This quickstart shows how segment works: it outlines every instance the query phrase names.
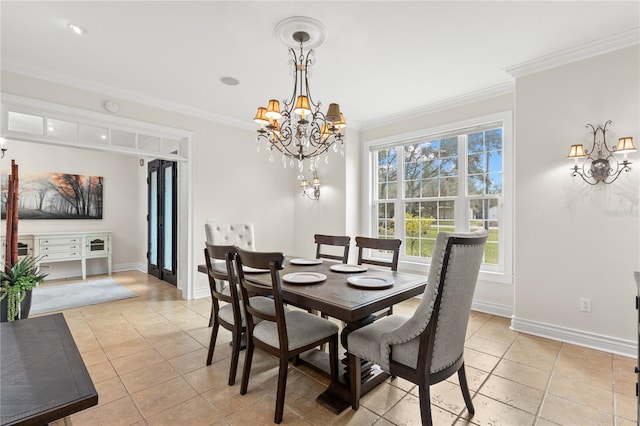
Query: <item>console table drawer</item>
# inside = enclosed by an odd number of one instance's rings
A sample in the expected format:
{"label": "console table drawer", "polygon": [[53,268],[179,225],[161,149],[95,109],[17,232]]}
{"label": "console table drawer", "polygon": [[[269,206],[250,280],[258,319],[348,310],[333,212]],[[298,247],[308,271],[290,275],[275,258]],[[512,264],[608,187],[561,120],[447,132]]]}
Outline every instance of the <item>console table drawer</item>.
{"label": "console table drawer", "polygon": [[38,242],[41,248],[61,245],[65,246],[74,245],[79,245],[81,242],[80,238],[74,237],[70,237],[66,238],[54,238],[40,239]]}
{"label": "console table drawer", "polygon": [[81,246],[78,244],[71,245],[68,244],[64,245],[56,245],[40,247],[40,255],[58,253],[77,254],[79,255],[81,251]]}
{"label": "console table drawer", "polygon": [[79,250],[73,252],[66,251],[64,252],[42,253],[43,257],[41,261],[43,264],[49,261],[60,260],[81,260],[81,254]]}

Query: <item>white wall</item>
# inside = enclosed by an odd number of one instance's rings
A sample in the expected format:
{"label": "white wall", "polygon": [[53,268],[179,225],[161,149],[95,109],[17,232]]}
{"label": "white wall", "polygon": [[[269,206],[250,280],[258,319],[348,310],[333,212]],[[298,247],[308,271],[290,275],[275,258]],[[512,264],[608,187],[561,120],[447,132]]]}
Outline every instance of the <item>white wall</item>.
{"label": "white wall", "polygon": [[[140,255],[137,240],[129,238],[137,232],[137,224],[129,218],[141,215],[136,201],[140,196],[136,183],[137,179],[138,160],[134,157],[111,153],[103,153],[98,157],[95,152],[81,149],[62,149],[48,145],[18,141],[12,141],[7,144],[8,150],[4,158],[0,161],[3,177],[10,172],[11,160],[15,160],[19,168],[19,176],[34,173],[64,173],[104,177],[103,219],[61,220],[19,220],[19,234],[27,234],[40,232],[113,231],[113,270],[128,269],[139,260]],[[51,278],[58,278],[62,276],[80,276],[80,262],[61,262],[47,264],[44,268]],[[106,259],[87,260],[87,273],[107,273]]]}
{"label": "white wall", "polygon": [[[519,78],[516,83],[516,211],[514,328],[534,333],[552,335],[558,338],[594,346],[599,339],[601,347],[610,347],[611,351],[635,350],[637,319],[634,301],[636,291],[632,272],[640,269],[640,236],[638,203],[640,183],[639,157],[637,153],[631,157],[633,171],[623,174],[614,184],[590,186],[577,177],[571,178],[569,168],[574,164],[566,158],[570,144],[587,142],[585,124],[603,124],[610,119],[613,123],[608,140],[613,143],[621,136],[633,136],[637,146],[640,141],[639,116],[640,71],[638,46],[626,49]],[[592,302],[592,313],[579,312],[579,298],[589,298]]]}
{"label": "white wall", "polygon": [[[225,125],[201,118],[176,113],[68,86],[3,71],[2,76],[2,92],[96,112],[105,112],[103,105],[105,100],[112,99],[120,104],[119,116],[131,119],[194,132],[192,140],[192,159],[188,167],[192,167],[193,177],[192,197],[193,201],[193,231],[191,247],[192,259],[189,267],[194,286],[194,297],[209,296],[208,283],[204,274],[196,272],[196,264],[203,263],[204,225],[210,218],[221,222],[254,222],[257,245],[260,250],[280,250],[291,253],[294,249],[292,224],[294,220],[293,197],[291,182],[295,177],[274,163],[270,163],[266,152],[256,152],[255,132]],[[135,222],[136,229],[126,229],[121,232],[127,236],[126,243],[133,250],[128,259],[117,258],[119,262],[146,265],[146,185],[144,181],[146,174],[139,165],[137,156],[123,160],[122,166],[127,169],[126,173],[140,180],[134,191],[139,195],[126,205],[119,205],[124,215],[119,224],[114,224],[113,232],[120,232],[116,229]],[[56,158],[74,162],[80,153],[65,147],[51,147],[52,152],[57,152]],[[109,155],[99,151],[85,151],[97,164]],[[135,186],[130,182],[125,181],[115,187],[113,191]],[[182,220],[186,220],[186,206],[182,205],[180,209]],[[130,212],[144,210],[133,217]],[[112,191],[107,183],[106,193]],[[189,238],[187,234],[178,238]],[[58,165],[51,162],[51,168]]]}

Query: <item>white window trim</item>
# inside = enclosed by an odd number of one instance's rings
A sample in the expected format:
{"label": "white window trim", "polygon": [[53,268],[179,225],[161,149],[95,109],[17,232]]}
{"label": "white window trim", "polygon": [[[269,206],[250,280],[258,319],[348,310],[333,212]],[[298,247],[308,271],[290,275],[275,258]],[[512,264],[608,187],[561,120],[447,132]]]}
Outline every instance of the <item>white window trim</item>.
{"label": "white window trim", "polygon": [[[513,244],[514,222],[513,218],[514,204],[514,181],[515,177],[513,167],[514,152],[513,139],[513,111],[505,111],[475,118],[451,123],[421,130],[363,142],[361,154],[362,164],[362,179],[364,191],[362,199],[362,219],[363,229],[366,235],[375,235],[375,230],[373,222],[375,188],[373,187],[374,173],[370,152],[374,149],[400,145],[412,139],[423,138],[432,138],[440,134],[497,121],[503,121],[503,178],[502,215],[501,244],[503,252],[504,266],[503,271],[499,272],[481,269],[479,278],[486,281],[509,284],[513,283]],[[416,261],[416,257],[409,259],[401,255],[399,262],[401,269],[422,273],[429,267],[427,259]]]}

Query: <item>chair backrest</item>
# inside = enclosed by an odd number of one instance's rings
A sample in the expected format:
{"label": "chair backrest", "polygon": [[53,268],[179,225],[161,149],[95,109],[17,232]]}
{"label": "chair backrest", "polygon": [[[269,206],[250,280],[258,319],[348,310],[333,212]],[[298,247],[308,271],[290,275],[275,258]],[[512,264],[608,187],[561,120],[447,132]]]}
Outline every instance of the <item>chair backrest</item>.
{"label": "chair backrest", "polygon": [[[234,270],[235,266],[236,248],[231,245],[214,245],[206,242],[204,253],[211,294],[216,314],[219,307],[218,301],[223,301],[229,303],[233,306],[234,321],[240,320],[239,301],[237,286],[237,278]],[[229,293],[224,293],[225,288],[229,288]],[[212,262],[212,260],[222,261],[224,262]]]}
{"label": "chair backrest", "polygon": [[219,245],[233,245],[248,250],[255,251],[255,245],[254,228],[252,223],[242,224],[217,224],[213,222],[205,223],[205,229],[207,241],[209,243]]}
{"label": "chair backrest", "polygon": [[[334,260],[338,260],[345,264],[348,263],[348,259],[350,244],[350,236],[337,236],[329,235],[315,234],[314,239],[317,246],[316,251],[316,259],[325,258]],[[326,245],[331,246],[338,246],[344,248],[343,254],[339,255],[322,252],[322,246]]]}
{"label": "chair backrest", "polygon": [[453,233],[439,232],[434,249],[426,288],[420,303],[409,321],[428,324],[425,340],[427,344],[420,347],[420,351],[427,351],[418,359],[425,359],[432,372],[437,372],[453,364],[462,356],[473,296],[481,264],[483,260],[485,244],[488,236],[487,231],[469,233]]}
{"label": "chair backrest", "polygon": [[[402,240],[398,239],[387,239],[364,237],[356,236],[356,245],[358,248],[358,265],[366,264],[370,264],[378,266],[390,267],[392,271],[397,271],[400,248]],[[392,251],[393,253],[391,261],[385,261],[378,259],[364,258],[363,255],[365,249],[370,249],[386,251]]]}
{"label": "chair backrest", "polygon": [[[282,299],[280,278],[279,271],[283,269],[284,259],[284,254],[279,252],[256,252],[237,248],[236,264],[242,296],[246,314],[247,329],[251,335],[255,322],[254,317],[260,319],[277,323],[280,344],[280,348],[288,348],[288,341],[284,311],[284,304]],[[269,270],[272,285],[268,286],[262,285],[248,280],[243,270],[243,265],[253,268]],[[252,301],[248,295],[272,296],[274,301],[275,315],[260,310],[252,305]]]}

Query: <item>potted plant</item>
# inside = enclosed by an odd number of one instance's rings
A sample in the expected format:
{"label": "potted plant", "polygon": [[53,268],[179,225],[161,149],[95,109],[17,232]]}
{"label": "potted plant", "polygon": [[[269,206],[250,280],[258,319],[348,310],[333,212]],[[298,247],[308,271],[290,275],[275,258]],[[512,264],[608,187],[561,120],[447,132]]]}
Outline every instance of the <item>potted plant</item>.
{"label": "potted plant", "polygon": [[0,316],[0,321],[12,321],[27,318],[31,305],[31,292],[34,287],[43,282],[47,274],[41,273],[37,265],[39,260],[30,256],[26,256],[19,259],[8,271],[0,271],[0,300],[2,303],[2,309]]}

